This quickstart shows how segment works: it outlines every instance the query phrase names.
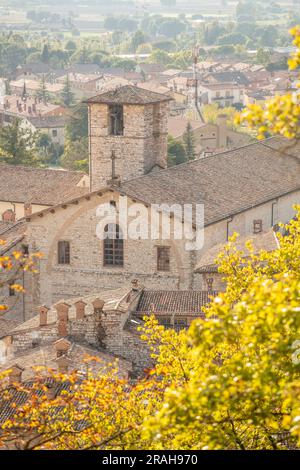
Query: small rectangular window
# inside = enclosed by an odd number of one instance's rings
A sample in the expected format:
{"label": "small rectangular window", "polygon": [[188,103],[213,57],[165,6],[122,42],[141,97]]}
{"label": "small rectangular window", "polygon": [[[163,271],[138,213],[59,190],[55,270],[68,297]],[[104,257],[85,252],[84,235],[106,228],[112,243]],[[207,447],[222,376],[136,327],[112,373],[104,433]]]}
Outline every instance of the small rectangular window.
{"label": "small rectangular window", "polygon": [[123,106],[121,105],[112,105],[110,106],[109,107],[109,131],[110,135],[113,135],[118,136],[123,135],[124,129],[124,125]]}
{"label": "small rectangular window", "polygon": [[257,219],[253,221],[253,233],[256,234],[262,232],[263,226],[263,224],[262,219]]}
{"label": "small rectangular window", "polygon": [[15,290],[12,286],[15,284],[14,281],[11,281],[9,284],[9,295],[10,297],[15,296]]}
{"label": "small rectangular window", "polygon": [[29,246],[25,244],[23,244],[22,247],[23,255],[25,256],[29,255]]}
{"label": "small rectangular window", "polygon": [[57,137],[58,132],[56,131],[58,130],[52,130],[52,135],[53,137]]}
{"label": "small rectangular window", "polygon": [[170,271],[170,247],[163,246],[161,247],[157,247],[157,271]]}
{"label": "small rectangular window", "polygon": [[188,326],[187,319],[185,318],[175,318],[174,323],[174,329],[178,331],[184,329],[186,329]]}
{"label": "small rectangular window", "polygon": [[159,320],[159,324],[163,326],[167,329],[172,328],[171,319],[170,317],[160,317]]}
{"label": "small rectangular window", "polygon": [[70,264],[70,243],[67,241],[59,241],[58,244],[58,264]]}

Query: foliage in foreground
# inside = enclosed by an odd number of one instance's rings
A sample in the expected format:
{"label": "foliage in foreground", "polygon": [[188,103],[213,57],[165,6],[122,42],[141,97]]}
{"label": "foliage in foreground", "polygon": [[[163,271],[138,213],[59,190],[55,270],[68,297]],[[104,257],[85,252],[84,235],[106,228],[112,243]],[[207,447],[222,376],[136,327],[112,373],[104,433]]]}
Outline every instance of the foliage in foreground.
{"label": "foliage in foreground", "polygon": [[[37,261],[42,255],[37,252],[30,255],[25,254],[23,249],[6,250],[6,242],[0,239],[0,314],[7,311],[8,307],[5,301],[4,294],[8,288],[13,289],[17,293],[24,293],[24,288],[20,281],[23,272],[36,273],[36,267]],[[16,294],[15,301],[19,298]]]}
{"label": "foliage in foreground", "polygon": [[[12,445],[22,449],[226,449],[280,449],[293,448],[300,444],[300,368],[295,341],[300,339],[300,207],[296,218],[291,222],[284,237],[279,235],[280,247],[272,253],[262,252],[258,255],[254,254],[250,244],[245,248],[245,253],[238,251],[232,240],[219,259],[220,270],[228,277],[228,288],[206,308],[206,320],[196,319],[188,331],[165,330],[153,317],[148,318],[143,328],[143,339],[149,343],[156,365],[148,376],[133,384],[118,377],[116,364],[95,377],[90,373],[79,379],[76,373],[67,376],[48,373],[57,384],[62,384],[64,390],[53,399],[49,399],[49,389],[45,384],[42,371],[38,371],[36,383],[30,385],[21,384],[26,401],[16,403],[13,415],[2,424],[1,444],[8,447]],[[1,406],[5,406],[5,401],[15,389],[5,387],[5,377],[3,377]]]}

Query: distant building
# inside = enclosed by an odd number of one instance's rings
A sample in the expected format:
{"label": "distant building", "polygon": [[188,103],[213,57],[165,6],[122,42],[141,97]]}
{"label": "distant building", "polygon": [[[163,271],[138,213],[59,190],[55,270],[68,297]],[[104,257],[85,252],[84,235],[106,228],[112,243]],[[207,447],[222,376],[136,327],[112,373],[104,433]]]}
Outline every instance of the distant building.
{"label": "distant building", "polygon": [[54,205],[68,198],[77,197],[84,194],[88,191],[88,176],[81,172],[30,167],[19,165],[11,165],[0,162],[0,173],[1,177],[0,194],[0,220],[9,222],[13,222],[27,215],[32,214],[46,208]]}
{"label": "distant building", "polygon": [[216,104],[220,107],[229,107],[235,105],[244,105],[244,92],[245,86],[232,83],[225,83],[213,83],[209,84],[199,83],[199,97],[201,104]]}
{"label": "distant building", "polygon": [[192,128],[192,133],[194,140],[197,157],[205,156],[207,153],[211,154],[217,151],[233,149],[251,142],[252,138],[248,135],[244,133],[238,132],[228,128],[226,124],[227,116],[225,115],[219,115],[216,124],[210,123],[203,123],[198,120],[191,120],[183,118],[169,116],[168,123],[169,134],[176,139],[182,139],[187,127],[188,123],[190,123]]}
{"label": "distant building", "polygon": [[70,85],[71,89],[77,99],[81,99],[84,97],[88,98],[96,94],[100,89],[102,81],[102,77],[96,74],[85,74],[72,72],[62,76],[56,80],[56,83],[64,85],[68,78]]}
{"label": "distant building", "polygon": [[5,95],[0,102],[0,126],[5,126],[10,125],[13,120],[17,118],[21,120],[24,128],[30,128],[33,132],[38,130],[49,135],[53,142],[63,145],[64,143],[65,113],[65,108],[61,106],[39,100],[37,98],[27,97],[24,99],[15,95]]}
{"label": "distant building", "polygon": [[[35,79],[30,79],[25,81],[27,94],[32,97],[32,96],[36,96],[37,92],[41,89],[41,80]],[[48,94],[53,98],[57,98],[62,91],[64,87],[64,85],[60,83],[55,83],[45,82],[45,87]],[[23,95],[24,85],[24,79],[19,79],[10,82],[10,88],[12,93],[21,96]]]}

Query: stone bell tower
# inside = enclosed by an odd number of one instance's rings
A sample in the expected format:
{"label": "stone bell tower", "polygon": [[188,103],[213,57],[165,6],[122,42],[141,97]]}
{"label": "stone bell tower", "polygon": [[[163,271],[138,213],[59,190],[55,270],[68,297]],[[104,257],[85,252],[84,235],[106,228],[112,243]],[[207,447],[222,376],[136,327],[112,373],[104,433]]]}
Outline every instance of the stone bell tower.
{"label": "stone bell tower", "polygon": [[129,85],[103,93],[88,100],[89,114],[90,169],[90,189],[93,191],[105,186],[112,181],[125,181],[146,174],[156,167],[165,168],[167,164],[167,136],[168,106],[171,99],[169,96],[153,92]]}

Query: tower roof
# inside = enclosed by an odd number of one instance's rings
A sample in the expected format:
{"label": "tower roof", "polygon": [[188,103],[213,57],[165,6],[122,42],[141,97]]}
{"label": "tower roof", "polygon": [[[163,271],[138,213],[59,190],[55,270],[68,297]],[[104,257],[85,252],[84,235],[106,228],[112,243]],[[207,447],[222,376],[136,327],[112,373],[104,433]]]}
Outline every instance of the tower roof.
{"label": "tower roof", "polygon": [[162,102],[170,101],[173,99],[171,97],[164,94],[154,92],[130,85],[126,85],[113,90],[102,93],[98,95],[87,100],[87,103],[93,103],[116,104],[122,104],[143,105],[152,104]]}

